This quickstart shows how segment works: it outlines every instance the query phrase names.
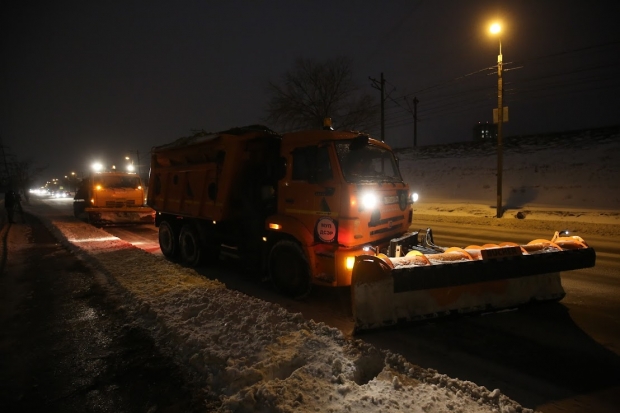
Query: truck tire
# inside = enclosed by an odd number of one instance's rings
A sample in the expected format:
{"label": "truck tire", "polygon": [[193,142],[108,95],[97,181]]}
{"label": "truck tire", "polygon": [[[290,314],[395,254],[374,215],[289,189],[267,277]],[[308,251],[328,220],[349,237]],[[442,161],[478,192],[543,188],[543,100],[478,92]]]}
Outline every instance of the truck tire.
{"label": "truck tire", "polygon": [[198,232],[192,225],[187,225],[187,224],[182,227],[179,238],[179,245],[181,261],[182,264],[191,267],[195,267],[201,264],[204,256],[204,247]]}
{"label": "truck tire", "polygon": [[285,295],[298,299],[304,298],[310,293],[312,284],[311,281],[310,270],[308,261],[300,245],[294,241],[286,240],[280,240],[272,248],[269,255],[269,273],[272,283],[277,291]]}
{"label": "truck tire", "polygon": [[75,200],[73,204],[74,216],[75,218],[84,219],[83,215],[85,211],[86,206],[85,202],[75,202]]}
{"label": "truck tire", "polygon": [[162,221],[159,226],[159,242],[160,248],[164,256],[169,259],[174,261],[178,259],[179,251],[179,239],[172,225],[166,221]]}

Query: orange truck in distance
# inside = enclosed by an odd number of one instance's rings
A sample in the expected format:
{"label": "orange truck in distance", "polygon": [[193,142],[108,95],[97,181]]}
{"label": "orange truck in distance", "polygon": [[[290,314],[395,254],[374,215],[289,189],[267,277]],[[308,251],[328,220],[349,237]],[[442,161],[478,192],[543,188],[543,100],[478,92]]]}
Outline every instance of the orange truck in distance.
{"label": "orange truck in distance", "polygon": [[135,173],[115,171],[99,171],[93,172],[82,180],[74,198],[74,216],[97,226],[119,225],[152,224],[154,220],[154,210],[145,205],[145,190],[139,176]]}

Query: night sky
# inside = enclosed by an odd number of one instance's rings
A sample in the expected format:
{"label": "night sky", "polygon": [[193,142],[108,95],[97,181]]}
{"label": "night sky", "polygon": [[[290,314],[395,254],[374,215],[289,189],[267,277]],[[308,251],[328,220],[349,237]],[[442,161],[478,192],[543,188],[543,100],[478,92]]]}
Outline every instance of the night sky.
{"label": "night sky", "polygon": [[[384,1],[117,1],[27,1],[3,2],[1,14],[0,137],[10,159],[29,160],[36,166],[49,165],[41,177],[48,179],[75,171],[82,174],[93,160],[119,164],[125,155],[139,156],[144,174],[147,169],[149,148],[191,134],[194,129],[213,131],[264,122],[267,82],[276,81],[299,58],[327,59],[342,56],[352,59],[354,75],[363,90],[380,98],[369,77],[379,79],[382,71],[386,80],[386,142],[395,147],[412,146],[413,120],[406,99],[418,98],[418,145],[427,145],[471,140],[473,125],[492,120],[492,110],[497,104],[497,71],[498,39],[487,34],[492,19],[503,21],[502,48],[506,72],[504,104],[510,108],[510,121],[504,125],[504,136],[569,130],[620,124],[620,86],[620,1],[525,0],[521,1],[430,0]],[[378,137],[380,126],[368,131]]]}

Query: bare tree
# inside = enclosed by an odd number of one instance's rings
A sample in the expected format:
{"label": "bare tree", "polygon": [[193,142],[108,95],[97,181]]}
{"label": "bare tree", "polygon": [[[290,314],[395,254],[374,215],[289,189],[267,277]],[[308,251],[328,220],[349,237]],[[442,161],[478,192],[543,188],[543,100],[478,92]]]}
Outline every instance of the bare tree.
{"label": "bare tree", "polygon": [[48,166],[40,167],[33,167],[32,162],[28,160],[26,161],[13,161],[10,166],[11,172],[11,181],[14,189],[22,193],[25,198],[26,202],[29,202],[29,190],[35,178],[43,172]]}
{"label": "bare tree", "polygon": [[310,59],[297,59],[293,68],[282,75],[281,84],[269,82],[268,86],[269,100],[266,119],[269,124],[287,131],[303,129],[320,129],[326,116],[332,118],[337,129],[345,129],[368,130],[371,124],[376,124],[379,111],[378,106],[369,94],[363,93],[355,83],[353,79],[350,59],[341,57],[320,62]]}

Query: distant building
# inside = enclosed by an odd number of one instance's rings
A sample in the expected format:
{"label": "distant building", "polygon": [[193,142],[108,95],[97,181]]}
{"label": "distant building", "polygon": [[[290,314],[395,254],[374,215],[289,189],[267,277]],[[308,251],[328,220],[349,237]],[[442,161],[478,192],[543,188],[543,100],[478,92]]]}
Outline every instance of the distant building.
{"label": "distant building", "polygon": [[497,125],[487,122],[478,122],[473,128],[473,140],[475,141],[492,139],[495,140],[497,139]]}

